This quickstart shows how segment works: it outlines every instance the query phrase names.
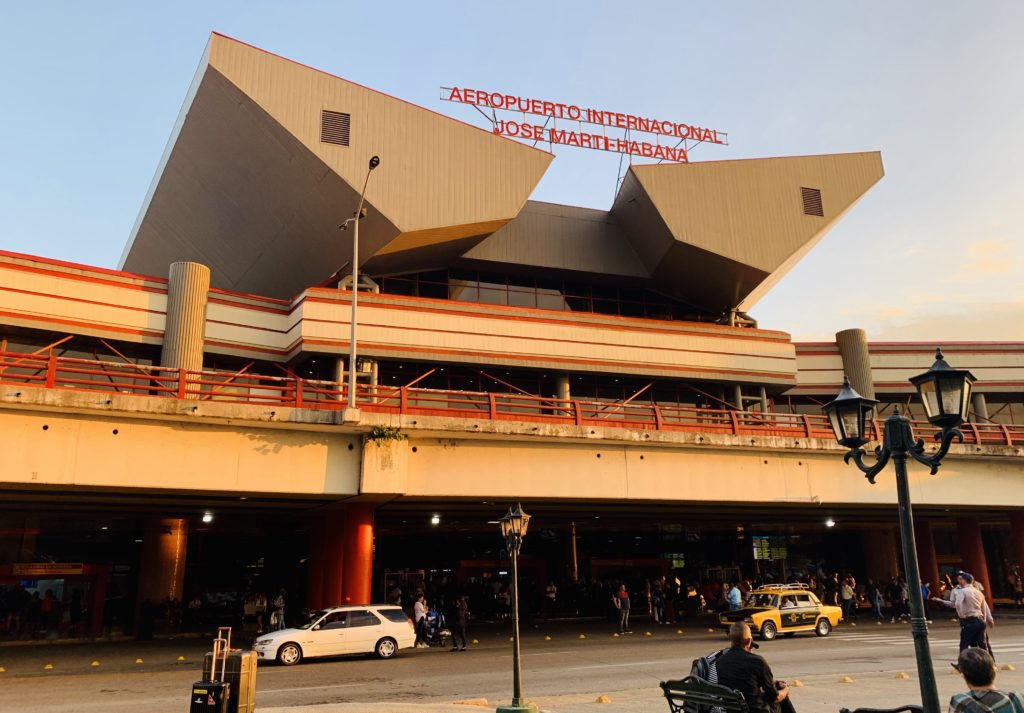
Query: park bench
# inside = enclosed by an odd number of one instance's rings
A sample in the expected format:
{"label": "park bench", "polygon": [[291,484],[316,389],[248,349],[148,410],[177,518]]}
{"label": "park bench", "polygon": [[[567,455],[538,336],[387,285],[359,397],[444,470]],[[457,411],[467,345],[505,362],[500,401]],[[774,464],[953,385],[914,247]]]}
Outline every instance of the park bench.
{"label": "park bench", "polygon": [[660,685],[668,702],[671,713],[747,713],[748,709],[746,701],[740,692],[726,687],[710,683],[696,676],[691,675],[683,679],[661,682]]}

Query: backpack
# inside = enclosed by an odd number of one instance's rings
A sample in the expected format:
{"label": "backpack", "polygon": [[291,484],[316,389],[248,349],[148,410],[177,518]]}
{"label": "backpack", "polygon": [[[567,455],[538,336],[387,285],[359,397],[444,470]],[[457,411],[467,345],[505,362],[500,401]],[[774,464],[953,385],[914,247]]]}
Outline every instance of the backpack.
{"label": "backpack", "polygon": [[[723,649],[693,660],[690,672],[690,676],[696,676],[712,684],[718,684],[717,663],[717,659],[729,649]],[[702,704],[693,703],[684,703],[683,710],[687,713],[701,713]],[[723,713],[722,709],[717,707],[712,707],[709,713]]]}
{"label": "backpack", "polygon": [[965,694],[957,694],[951,701],[950,709],[957,712],[990,713],[997,709],[1002,711],[1007,709],[1003,704],[1009,702],[1009,713],[1024,713],[1024,706],[1018,694],[1011,692],[1006,692],[991,690],[979,695],[972,691]]}

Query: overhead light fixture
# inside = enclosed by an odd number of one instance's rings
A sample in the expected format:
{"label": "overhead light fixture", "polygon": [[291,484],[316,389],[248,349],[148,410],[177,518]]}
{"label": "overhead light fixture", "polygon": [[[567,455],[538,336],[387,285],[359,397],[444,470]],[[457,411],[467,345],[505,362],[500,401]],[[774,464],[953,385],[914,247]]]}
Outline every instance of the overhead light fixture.
{"label": "overhead light fixture", "polygon": [[835,520],[831,518],[828,518],[825,522],[825,526],[829,528],[833,528],[836,524]]}
{"label": "overhead light fixture", "polygon": [[105,525],[100,527],[100,530],[105,531],[106,531],[110,528],[109,527]]}
{"label": "overhead light fixture", "polygon": [[213,521],[213,514],[210,512],[205,512],[202,517],[202,522],[208,524]]}
{"label": "overhead light fixture", "polygon": [[431,525],[435,526],[439,525],[441,520],[440,515],[436,514],[435,514],[431,516],[430,523]]}

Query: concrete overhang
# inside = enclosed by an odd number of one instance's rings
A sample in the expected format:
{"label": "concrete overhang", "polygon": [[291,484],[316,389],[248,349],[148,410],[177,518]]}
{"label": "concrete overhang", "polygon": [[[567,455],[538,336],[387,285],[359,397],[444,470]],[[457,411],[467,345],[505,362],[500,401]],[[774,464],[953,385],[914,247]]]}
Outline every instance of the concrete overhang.
{"label": "concrete overhang", "polygon": [[611,209],[660,290],[713,312],[725,312],[732,308],[748,309],[779,281],[883,175],[880,152],[708,162],[631,166]]}
{"label": "concrete overhang", "polygon": [[[211,38],[121,260],[121,269],[162,276],[173,261],[192,260],[211,266],[213,287],[287,298],[324,281],[351,259],[350,239],[336,230],[341,220],[354,214],[371,155],[382,157],[367,189],[368,214],[361,226],[361,263],[380,255],[395,270],[416,269],[424,249],[450,255],[463,252],[516,216],[549,165],[552,155],[214,33]],[[322,114],[326,110],[349,115],[347,146],[321,141]]]}

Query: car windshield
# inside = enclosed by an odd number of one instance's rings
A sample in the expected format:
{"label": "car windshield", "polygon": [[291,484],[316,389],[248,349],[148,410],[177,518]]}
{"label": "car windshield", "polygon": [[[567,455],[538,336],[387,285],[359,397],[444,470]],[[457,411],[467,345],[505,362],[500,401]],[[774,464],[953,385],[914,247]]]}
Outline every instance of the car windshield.
{"label": "car windshield", "polygon": [[311,614],[309,619],[306,623],[299,626],[298,629],[308,630],[322,618],[328,612],[325,610],[320,610],[322,611],[317,611]]}
{"label": "car windshield", "polygon": [[748,599],[747,606],[758,607],[773,607],[777,606],[777,596],[773,594],[761,593],[754,593]]}

